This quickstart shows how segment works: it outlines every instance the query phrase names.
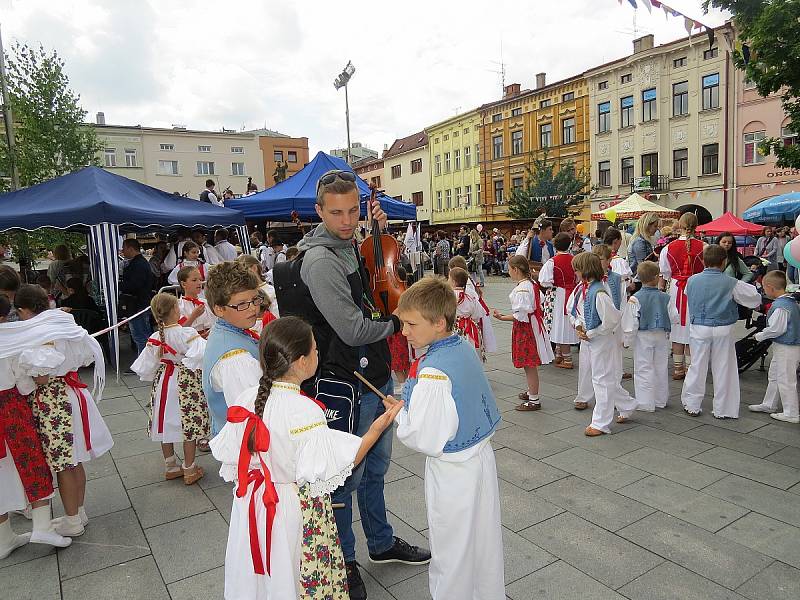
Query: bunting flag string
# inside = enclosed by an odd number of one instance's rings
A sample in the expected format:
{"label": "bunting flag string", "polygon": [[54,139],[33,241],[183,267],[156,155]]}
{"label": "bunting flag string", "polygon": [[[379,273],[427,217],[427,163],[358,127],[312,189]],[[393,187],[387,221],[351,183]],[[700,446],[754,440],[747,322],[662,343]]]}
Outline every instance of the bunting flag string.
{"label": "bunting flag string", "polygon": [[[666,18],[671,16],[678,18],[682,17],[684,20],[684,26],[689,36],[690,44],[692,35],[694,30],[705,29],[709,43],[709,48],[713,47],[715,40],[714,28],[704,24],[688,16],[658,0],[640,0],[651,15],[652,13],[652,7],[661,8]],[[637,0],[628,0],[628,2],[633,8],[638,10]],[[619,4],[622,5],[622,0],[618,0]]]}

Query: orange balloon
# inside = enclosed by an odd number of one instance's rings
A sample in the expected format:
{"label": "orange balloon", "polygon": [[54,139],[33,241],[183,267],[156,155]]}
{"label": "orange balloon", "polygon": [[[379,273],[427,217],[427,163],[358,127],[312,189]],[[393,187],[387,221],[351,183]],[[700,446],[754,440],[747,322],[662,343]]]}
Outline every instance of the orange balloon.
{"label": "orange balloon", "polygon": [[576,227],[577,232],[582,235],[585,233],[585,226],[583,223],[579,223]]}

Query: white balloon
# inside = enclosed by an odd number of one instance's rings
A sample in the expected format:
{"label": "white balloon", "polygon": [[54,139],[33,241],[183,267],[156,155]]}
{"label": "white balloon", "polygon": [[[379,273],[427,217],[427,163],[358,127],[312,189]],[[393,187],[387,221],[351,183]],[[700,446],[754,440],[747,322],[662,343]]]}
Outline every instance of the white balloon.
{"label": "white balloon", "polygon": [[795,223],[795,227],[798,232],[800,232],[800,215],[799,215],[796,220]]}
{"label": "white balloon", "polygon": [[478,224],[476,227],[476,228],[478,232],[482,232],[483,228],[483,226],[482,224]]}

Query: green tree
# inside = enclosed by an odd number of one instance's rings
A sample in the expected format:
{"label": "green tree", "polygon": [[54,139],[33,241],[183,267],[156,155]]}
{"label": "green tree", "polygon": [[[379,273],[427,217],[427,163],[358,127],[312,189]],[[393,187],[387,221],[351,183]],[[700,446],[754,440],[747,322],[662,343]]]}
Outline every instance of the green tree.
{"label": "green tree", "polygon": [[557,168],[555,161],[549,159],[546,152],[540,159],[531,155],[530,165],[526,167],[525,185],[520,189],[513,190],[508,203],[508,214],[515,219],[536,219],[544,209],[547,215],[553,217],[566,217],[568,208],[582,201],[584,190],[588,187],[589,179],[583,170],[578,171],[573,161],[569,161]]}
{"label": "green tree", "polygon": [[[796,0],[705,0],[703,8],[707,11],[710,6],[731,12],[741,44],[737,43],[733,53],[733,59],[737,68],[743,70],[762,96],[780,93],[783,109],[790,119],[788,127],[793,133],[800,133],[800,3]],[[765,154],[773,153],[777,158],[777,166],[784,168],[800,168],[800,145],[785,146],[780,138],[769,138],[760,145],[760,151]]]}

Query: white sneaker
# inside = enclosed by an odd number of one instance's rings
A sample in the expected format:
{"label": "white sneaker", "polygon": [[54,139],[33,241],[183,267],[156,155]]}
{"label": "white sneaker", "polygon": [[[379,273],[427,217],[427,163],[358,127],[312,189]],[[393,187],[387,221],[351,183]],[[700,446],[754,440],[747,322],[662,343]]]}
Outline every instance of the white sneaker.
{"label": "white sneaker", "polygon": [[62,517],[51,521],[53,530],[58,534],[65,537],[79,537],[85,533],[85,529],[83,523],[79,522],[75,524],[68,522],[66,518]]}
{"label": "white sneaker", "polygon": [[[55,527],[65,520],[65,516],[61,516],[52,519],[51,522],[53,525]],[[81,525],[85,527],[88,525],[89,521],[88,517],[83,514],[78,513],[81,519]]]}
{"label": "white sneaker", "polygon": [[30,540],[31,534],[29,533],[15,535],[9,546],[0,547],[0,560],[4,559],[7,557],[17,548],[27,544]]}
{"label": "white sneaker", "polygon": [[800,423],[800,417],[791,417],[782,412],[780,413],[772,413],[770,416],[774,419],[781,421],[795,424]]}
{"label": "white sneaker", "polygon": [[636,411],[645,412],[651,412],[649,413],[655,412],[655,409],[645,405],[641,404],[637,405],[635,409]]}
{"label": "white sneaker", "polygon": [[752,412],[757,412],[770,413],[774,412],[775,409],[770,408],[768,405],[761,403],[763,404],[749,405],[748,410]]}
{"label": "white sneaker", "polygon": [[44,531],[32,531],[30,539],[30,543],[36,543],[59,547],[68,547],[72,542],[72,538],[62,536],[51,529]]}

